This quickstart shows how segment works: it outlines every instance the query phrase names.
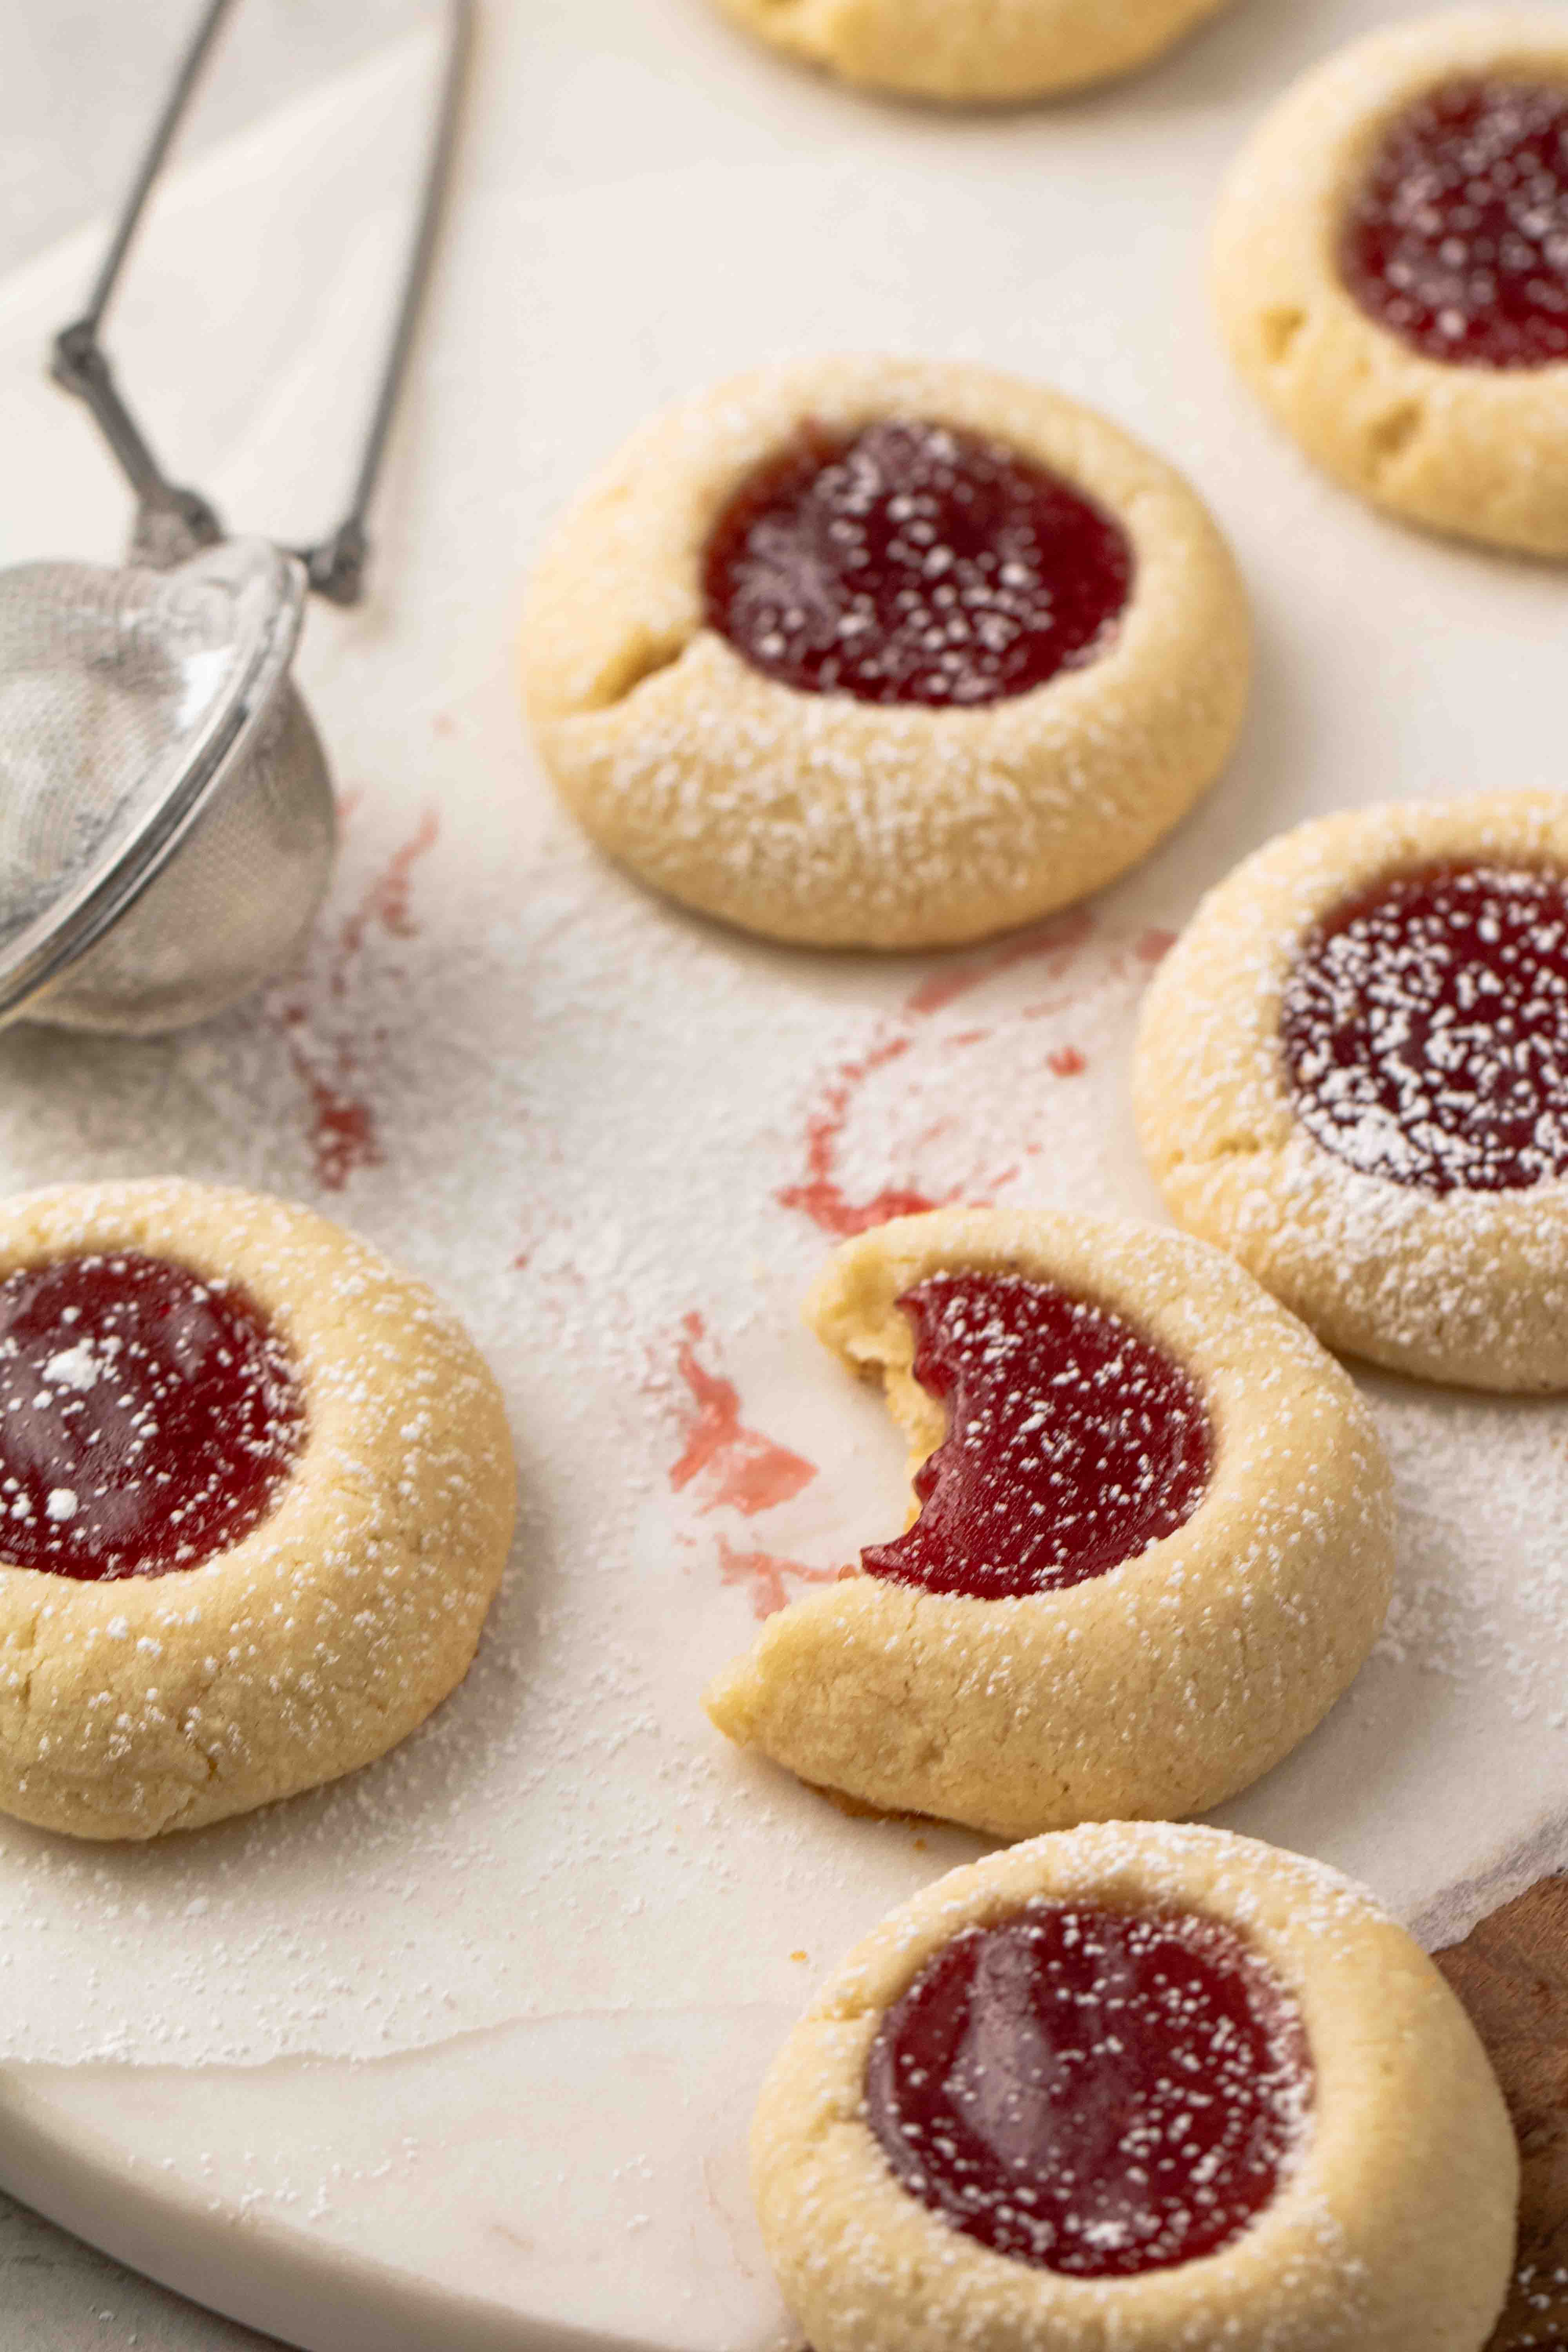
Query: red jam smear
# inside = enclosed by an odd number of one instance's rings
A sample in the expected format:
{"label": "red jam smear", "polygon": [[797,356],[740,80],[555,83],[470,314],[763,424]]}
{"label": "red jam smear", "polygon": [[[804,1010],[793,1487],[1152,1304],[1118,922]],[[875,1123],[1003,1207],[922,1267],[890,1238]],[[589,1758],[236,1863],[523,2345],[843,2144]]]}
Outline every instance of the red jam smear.
{"label": "red jam smear", "polygon": [[1281,1041],[1296,1116],[1322,1147],[1363,1171],[1435,1192],[1517,1191],[1568,1174],[1568,878],[1547,871],[1450,864],[1381,882],[1342,905],[1305,940],[1286,982],[1281,1015]]}
{"label": "red jam smear", "polygon": [[708,547],[705,578],[707,620],[758,670],[797,689],[884,704],[976,708],[1026,692],[1065,669],[1084,666],[1103,649],[1128,599],[1132,573],[1131,548],[1119,525],[1059,478],[999,444],[940,424],[888,419],[846,436],[812,425],[752,474],[721,517]]}
{"label": "red jam smear", "polygon": [[931,2210],[990,2250],[1062,2274],[1089,2279],[1127,2278],[1189,2262],[1230,2245],[1274,2199],[1300,2142],[1313,2093],[1310,2053],[1296,2006],[1265,1962],[1226,1925],[1190,1913],[1131,1914],[1093,1906],[1038,1906],[1007,1922],[964,1930],[934,1957],[883,2019],[867,2063],[865,2116],[900,2184]]}
{"label": "red jam smear", "polygon": [[0,1561],[90,1581],[192,1568],[236,1542],[268,1515],[305,1433],[302,1398],[286,1350],[254,1303],[237,1286],[203,1280],[179,1265],[132,1251],[73,1257],[14,1273],[0,1285]]}
{"label": "red jam smear", "polygon": [[947,1408],[948,1434],[914,1477],[921,1516],[900,1538],[861,1553],[866,1572],[930,1591],[997,1600],[1061,1589],[1108,1572],[1184,1525],[1200,1502],[1212,1469],[1213,1445],[1206,1411],[1188,1374],[1115,1314],[1045,1285],[1014,1276],[965,1272],[931,1276],[899,1300],[916,1326],[914,1377]]}
{"label": "red jam smear", "polygon": [[1568,89],[1496,79],[1456,79],[1434,89],[1395,121],[1382,142],[1342,233],[1341,262],[1342,278],[1363,310],[1430,359],[1503,369],[1537,367],[1568,361]]}

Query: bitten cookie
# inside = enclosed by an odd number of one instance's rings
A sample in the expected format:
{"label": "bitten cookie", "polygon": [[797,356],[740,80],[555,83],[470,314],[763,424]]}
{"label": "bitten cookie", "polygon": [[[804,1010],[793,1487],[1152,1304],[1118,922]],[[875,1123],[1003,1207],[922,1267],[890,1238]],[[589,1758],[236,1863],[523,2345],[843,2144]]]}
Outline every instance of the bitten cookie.
{"label": "bitten cookie", "polygon": [[857,83],[910,96],[961,102],[1016,100],[1063,91],[1128,72],[1157,56],[1223,5],[1225,0],[717,0],[727,14],[775,47]]}
{"label": "bitten cookie", "polygon": [[1508,1391],[1568,1388],[1568,801],[1543,793],[1378,807],[1315,821],[1265,846],[1211,892],[1155,978],[1144,1003],[1133,1068],[1134,1106],[1143,1150],[1173,1216],[1191,1231],[1226,1248],[1332,1346],[1420,1378]]}
{"label": "bitten cookie", "polygon": [[1342,1370],[1226,1256],[1157,1229],[1046,1211],[942,1211],[875,1228],[837,1251],[808,1301],[807,1319],[852,1370],[884,1382],[890,1409],[910,1440],[917,1510],[904,1537],[864,1551],[860,1569],[770,1617],[751,1653],[716,1678],[705,1699],[717,1727],[820,1785],[886,1809],[930,1813],[1010,1839],[1097,1818],[1177,1816],[1217,1805],[1269,1769],[1317,1724],[1362,1664],[1384,1619],[1393,1577],[1391,1477],[1365,1406]]}
{"label": "bitten cookie", "polygon": [[1251,661],[1248,617],[1234,563],[1205,509],[1173,470],[1100,417],[1044,388],[965,364],[852,358],[772,367],[688,401],[639,432],[558,526],[532,580],[522,639],[525,698],[542,760],[566,802],[600,845],[672,898],[746,929],[792,943],[898,949],[957,943],[1020,923],[1084,896],[1134,863],[1176,823],[1220,771],[1240,723]]}
{"label": "bitten cookie", "polygon": [[168,1179],[62,1187],[0,1205],[0,1811],[78,1837],[140,1839],[216,1821],[328,1780],[381,1756],[418,1726],[466,1673],[507,1557],[515,1508],[513,1460],[496,1383],[455,1318],[365,1244],[315,1214],[268,1197]]}
{"label": "bitten cookie", "polygon": [[1511,2263],[1519,2166],[1507,2111],[1476,2033],[1434,1966],[1364,1894],[1321,1865],[1215,1829],[1113,1823],[1042,1838],[944,1876],[854,1950],[818,1996],[767,2074],[752,2132],[752,2181],[763,2234],[786,2299],[817,2352],[1479,2352],[1501,2305]]}
{"label": "bitten cookie", "polygon": [[1297,84],[1265,119],[1227,178],[1215,223],[1212,282],[1223,331],[1238,371],[1312,458],[1368,499],[1413,521],[1489,543],[1550,556],[1568,555],[1568,25],[1559,14],[1472,11],[1386,29],[1338,54]]}

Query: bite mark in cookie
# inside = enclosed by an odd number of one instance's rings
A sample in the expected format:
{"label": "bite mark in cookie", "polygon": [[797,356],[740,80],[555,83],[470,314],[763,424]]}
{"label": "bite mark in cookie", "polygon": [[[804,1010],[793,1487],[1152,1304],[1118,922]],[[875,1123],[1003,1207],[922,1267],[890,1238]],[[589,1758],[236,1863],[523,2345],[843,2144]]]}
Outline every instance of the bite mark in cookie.
{"label": "bite mark in cookie", "polygon": [[[1229,1258],[1152,1228],[1046,1211],[942,1210],[866,1232],[837,1252],[811,1297],[807,1318],[849,1369],[879,1382],[911,1445],[915,1523],[900,1543],[874,1547],[865,1567],[772,1614],[751,1652],[715,1678],[705,1697],[715,1724],[812,1784],[892,1811],[927,1813],[1013,1838],[1086,1820],[1182,1815],[1236,1794],[1305,1736],[1355,1675],[1383,1623],[1393,1580],[1391,1477],[1365,1407],[1346,1375]],[[958,1312],[985,1366],[989,1401],[921,1379],[911,1301],[924,1295]],[[920,1518],[952,1476],[953,1485],[922,1540]]]}

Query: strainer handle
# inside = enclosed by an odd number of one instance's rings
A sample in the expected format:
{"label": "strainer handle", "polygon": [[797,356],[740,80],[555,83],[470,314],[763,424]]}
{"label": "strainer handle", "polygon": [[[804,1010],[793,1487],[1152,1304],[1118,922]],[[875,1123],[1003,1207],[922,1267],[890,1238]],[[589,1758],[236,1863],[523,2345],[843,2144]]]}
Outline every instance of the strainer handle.
{"label": "strainer handle", "polygon": [[[50,369],[55,380],[87,404],[139,499],[138,538],[143,546],[164,545],[173,561],[226,536],[215,509],[198,492],[172,484],[159,464],[116,383],[98,335],[153,184],[163,163],[214,41],[235,0],[208,0],[134,180],[84,313],[55,337]],[[315,545],[298,550],[312,588],[340,604],[354,604],[362,596],[369,545],[365,524],[430,272],[456,141],[460,102],[472,41],[475,0],[447,0],[447,38],[437,108],[402,293],[347,513],[334,530]]]}

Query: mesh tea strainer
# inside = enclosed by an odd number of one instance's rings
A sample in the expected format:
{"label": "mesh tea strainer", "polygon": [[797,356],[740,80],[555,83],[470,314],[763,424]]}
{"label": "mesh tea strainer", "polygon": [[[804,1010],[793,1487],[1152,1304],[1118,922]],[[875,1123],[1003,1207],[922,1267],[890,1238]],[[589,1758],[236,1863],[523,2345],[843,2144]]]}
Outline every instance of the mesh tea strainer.
{"label": "mesh tea strainer", "polygon": [[368,509],[430,265],[471,32],[471,0],[448,0],[446,60],[410,257],[348,514],[328,540],[294,552],[254,538],[228,539],[207,500],[168,481],[121,396],[97,337],[129,247],[212,42],[234,0],[209,0],[140,170],[85,313],[55,341],[53,373],[89,406],[138,499],[130,563],[119,569],[45,561],[0,571],[0,1023],[24,1017],[89,1030],[144,1034],[183,1025],[219,1011],[279,970],[304,934],[328,882],[336,835],[330,775],[316,731],[288,676],[309,589],[348,605],[363,593]]}

